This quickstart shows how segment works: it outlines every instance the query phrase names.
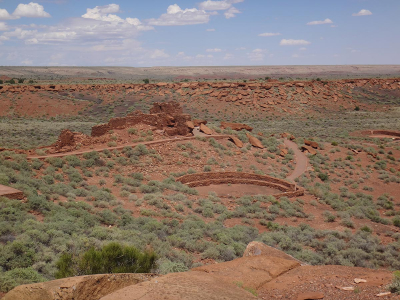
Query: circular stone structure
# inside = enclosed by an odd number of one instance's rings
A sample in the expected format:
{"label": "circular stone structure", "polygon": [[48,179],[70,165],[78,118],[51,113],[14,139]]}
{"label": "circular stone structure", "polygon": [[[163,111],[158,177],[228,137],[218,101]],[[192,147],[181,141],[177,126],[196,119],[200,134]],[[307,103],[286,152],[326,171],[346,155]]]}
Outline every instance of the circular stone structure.
{"label": "circular stone structure", "polygon": [[192,188],[212,185],[233,184],[242,184],[263,186],[275,189],[281,192],[272,195],[277,198],[282,197],[295,197],[304,195],[304,189],[298,188],[296,184],[291,183],[284,180],[265,175],[261,175],[239,172],[209,172],[205,173],[197,173],[183,176],[176,179],[177,181],[187,185]]}
{"label": "circular stone structure", "polygon": [[395,140],[400,140],[400,133],[399,131],[389,130],[368,130],[360,132],[362,135],[366,135],[372,138],[387,138]]}

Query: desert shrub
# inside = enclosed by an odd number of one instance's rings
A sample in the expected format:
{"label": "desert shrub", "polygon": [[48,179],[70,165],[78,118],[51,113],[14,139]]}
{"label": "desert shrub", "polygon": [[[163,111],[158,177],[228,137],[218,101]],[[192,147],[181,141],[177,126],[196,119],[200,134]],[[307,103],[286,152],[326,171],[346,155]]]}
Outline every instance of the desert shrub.
{"label": "desert shrub", "polygon": [[68,253],[64,253],[57,262],[57,271],[55,275],[56,278],[62,278],[81,275],[103,274],[112,273],[148,273],[154,268],[156,259],[157,257],[155,253],[150,251],[142,252],[131,246],[125,246],[114,242],[102,247],[101,249],[97,250],[93,247],[83,253],[76,255]]}
{"label": "desert shrub", "polygon": [[164,275],[169,273],[184,272],[188,271],[188,268],[184,263],[180,262],[173,262],[167,259],[164,259],[158,262],[159,265],[158,270],[159,275],[160,274],[162,274]]}
{"label": "desert shrub", "polygon": [[64,164],[64,162],[61,158],[55,157],[49,157],[44,160],[53,166],[57,168],[62,168]]}
{"label": "desert shrub", "polygon": [[51,205],[49,201],[47,200],[45,196],[41,195],[32,195],[28,197],[28,205],[30,209],[41,212],[50,211],[51,207]]}
{"label": "desert shrub", "polygon": [[137,132],[137,129],[135,128],[129,128],[128,131],[129,134],[135,134],[136,136]]}
{"label": "desert shrub", "polygon": [[9,185],[10,182],[10,178],[5,174],[0,173],[0,184],[3,185]]}
{"label": "desert shrub", "polygon": [[400,228],[400,217],[397,217],[393,219],[393,225]]}
{"label": "desert shrub", "polygon": [[31,163],[33,169],[38,170],[40,170],[44,164],[41,160],[37,159],[33,159],[32,161],[32,165]]}
{"label": "desert shrub", "polygon": [[203,171],[206,172],[211,172],[212,168],[211,170],[211,166],[207,165],[205,167],[204,165]]}
{"label": "desert shrub", "polygon": [[326,181],[329,180],[329,175],[326,173],[321,173],[323,172],[319,173],[318,172],[318,176],[322,181]]}
{"label": "desert shrub", "polygon": [[137,145],[134,149],[134,153],[136,157],[137,156],[145,155],[149,154],[149,151],[145,145],[141,144]]}
{"label": "desert shrub", "polygon": [[360,232],[361,231],[369,233],[372,233],[372,229],[368,226],[364,226],[360,228]]}
{"label": "desert shrub", "polygon": [[395,271],[393,274],[393,278],[392,282],[388,287],[390,292],[400,294],[400,271]]}
{"label": "desert shrub", "polygon": [[27,268],[33,265],[36,260],[36,253],[34,248],[33,248],[31,243],[23,241],[15,241],[7,244],[0,249],[0,266],[3,270],[8,271],[18,268]]}
{"label": "desert shrub", "polygon": [[69,165],[73,167],[80,166],[81,164],[80,160],[77,156],[73,155],[65,157],[65,159],[68,163]]}
{"label": "desert shrub", "polygon": [[35,283],[44,282],[46,279],[35,270],[31,267],[26,268],[16,268],[11,270],[4,273],[0,272],[0,292],[7,292],[19,285]]}

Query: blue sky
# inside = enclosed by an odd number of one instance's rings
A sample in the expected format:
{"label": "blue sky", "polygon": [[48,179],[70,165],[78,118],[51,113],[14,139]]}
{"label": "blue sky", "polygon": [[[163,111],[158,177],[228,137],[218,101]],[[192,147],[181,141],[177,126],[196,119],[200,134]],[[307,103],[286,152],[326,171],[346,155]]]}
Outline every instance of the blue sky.
{"label": "blue sky", "polygon": [[400,0],[215,0],[198,1],[184,0],[151,0],[146,1],[102,0],[79,1],[75,0],[34,0],[28,3],[17,0],[0,0],[0,65],[73,66],[204,66],[255,65],[325,65],[348,64],[400,64]]}

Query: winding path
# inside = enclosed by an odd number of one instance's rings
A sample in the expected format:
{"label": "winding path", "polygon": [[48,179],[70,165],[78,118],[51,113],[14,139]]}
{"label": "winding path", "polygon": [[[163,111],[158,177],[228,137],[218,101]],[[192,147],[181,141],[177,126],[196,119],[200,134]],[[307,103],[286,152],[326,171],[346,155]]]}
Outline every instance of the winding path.
{"label": "winding path", "polygon": [[293,181],[304,173],[306,172],[308,164],[308,159],[306,155],[302,152],[299,149],[296,143],[286,139],[285,138],[284,143],[288,148],[293,150],[295,156],[296,164],[294,171],[285,179],[292,181]]}
{"label": "winding path", "polygon": [[[140,144],[147,145],[153,145],[162,144],[170,142],[183,141],[188,141],[196,139],[196,135],[192,137],[177,137],[168,139],[164,139],[153,141],[141,142],[122,145],[114,147],[98,148],[91,149],[82,151],[74,151],[62,153],[58,153],[41,156],[28,156],[27,159],[45,159],[51,157],[63,157],[73,155],[81,155],[85,153],[89,153],[95,151],[100,152],[106,150],[120,150],[126,147],[132,147],[136,146]],[[296,165],[294,171],[285,179],[293,181],[307,171],[308,159],[306,155],[300,151],[297,145],[293,142],[289,140],[285,139],[284,144],[290,149],[292,149],[295,155]],[[229,138],[229,135],[208,135],[203,138],[213,138],[218,139]]]}
{"label": "winding path", "polygon": [[[194,140],[198,137],[194,136],[192,137],[176,137],[174,138],[157,140],[153,141],[141,142],[126,144],[114,147],[107,147],[97,148],[81,151],[75,151],[60,153],[49,154],[44,156],[28,156],[27,159],[45,159],[51,157],[63,157],[73,155],[81,155],[85,153],[89,153],[94,151],[99,152],[106,150],[120,150],[126,147],[132,147],[136,146],[140,144],[145,145],[151,145],[162,144],[170,142],[183,141]],[[218,139],[229,138],[229,135],[208,135],[206,136],[202,136],[202,138],[211,138]]]}

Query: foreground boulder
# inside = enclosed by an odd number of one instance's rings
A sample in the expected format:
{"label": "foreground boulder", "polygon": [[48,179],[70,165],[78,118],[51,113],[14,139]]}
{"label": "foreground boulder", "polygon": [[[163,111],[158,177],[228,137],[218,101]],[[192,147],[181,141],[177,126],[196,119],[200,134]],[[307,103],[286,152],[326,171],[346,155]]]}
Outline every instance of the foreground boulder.
{"label": "foreground boulder", "polygon": [[296,261],[300,263],[302,263],[300,261],[282,251],[275,248],[269,246],[263,243],[255,241],[253,241],[248,244],[243,255],[243,257],[259,256],[264,256],[281,258],[283,259]]}
{"label": "foreground boulder", "polygon": [[36,284],[24,285],[17,287],[4,296],[4,300],[73,300],[96,300],[119,289],[142,282],[147,281],[156,276],[153,274],[108,274],[104,275],[93,275],[74,277],[62,279]]}
{"label": "foreground boulder", "polygon": [[240,287],[232,281],[227,280],[218,276],[201,272],[196,272],[190,271],[183,273],[172,273],[148,282],[144,282],[121,289],[102,298],[99,300],[185,300],[220,300],[222,299],[231,300],[258,299],[248,291]]}
{"label": "foreground boulder", "polygon": [[192,269],[192,271],[203,272],[210,274],[217,275],[224,278],[229,281],[234,282],[242,282],[244,286],[254,289],[258,289],[264,284],[285,273],[292,269],[300,266],[300,262],[290,259],[286,259],[274,256],[259,255],[259,256],[242,257],[229,262],[204,266]]}

